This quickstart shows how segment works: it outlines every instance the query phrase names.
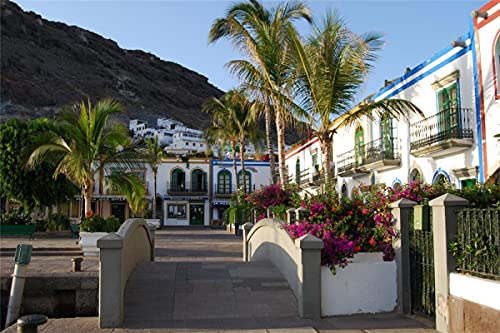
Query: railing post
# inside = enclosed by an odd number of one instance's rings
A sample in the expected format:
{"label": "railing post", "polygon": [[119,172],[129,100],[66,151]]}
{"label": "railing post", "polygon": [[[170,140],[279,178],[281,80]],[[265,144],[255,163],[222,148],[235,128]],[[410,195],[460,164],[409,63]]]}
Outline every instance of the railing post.
{"label": "railing post", "polygon": [[298,249],[297,268],[297,272],[300,285],[297,298],[298,302],[299,313],[302,318],[319,319],[321,314],[321,251],[324,245],[322,240],[310,234],[307,234],[295,240],[295,245]]}
{"label": "railing post", "polygon": [[155,237],[156,227],[153,225],[151,225],[147,224],[151,237],[151,261],[155,261]]}
{"label": "railing post", "polygon": [[395,237],[392,242],[395,253],[395,259],[397,266],[397,307],[398,311],[404,314],[410,314],[411,310],[410,258],[409,243],[409,224],[413,222],[410,219],[410,214],[414,207],[417,203],[413,201],[404,198],[390,204],[391,212],[394,222],[394,229],[399,237]]}
{"label": "railing post", "polygon": [[109,233],[97,241],[97,247],[100,248],[99,286],[99,327],[104,328],[119,327],[123,320],[123,294],[122,263],[121,256],[122,258],[123,239],[115,233]]}
{"label": "railing post", "polygon": [[287,223],[290,225],[296,222],[295,214],[295,209],[291,208],[287,210]]}
{"label": "railing post", "polygon": [[267,207],[266,211],[267,217],[268,218],[272,218],[273,216],[272,208],[274,207]]}
{"label": "railing post", "polygon": [[249,261],[248,252],[248,235],[254,224],[253,224],[249,222],[243,225],[243,260],[244,262],[248,262]]}
{"label": "railing post", "polygon": [[305,218],[307,213],[307,210],[305,208],[301,207],[300,207],[295,210],[295,217],[297,222],[300,222],[302,218]]}
{"label": "railing post", "polygon": [[456,261],[449,251],[449,244],[455,239],[457,228],[457,211],[469,204],[468,200],[462,198],[448,193],[430,201],[429,204],[432,208],[432,214],[433,218],[432,225],[434,253],[435,271],[435,276],[436,330],[443,333],[447,333],[449,330],[448,326],[449,314],[448,307],[449,285],[449,274],[455,270],[456,266]]}

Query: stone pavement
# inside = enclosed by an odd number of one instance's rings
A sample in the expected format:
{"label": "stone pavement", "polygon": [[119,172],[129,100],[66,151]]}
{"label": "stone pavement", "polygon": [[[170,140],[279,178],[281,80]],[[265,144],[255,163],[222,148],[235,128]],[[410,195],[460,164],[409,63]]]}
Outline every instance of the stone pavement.
{"label": "stone pavement", "polygon": [[[295,298],[286,281],[276,268],[269,262],[242,263],[241,258],[241,239],[225,231],[204,229],[168,229],[157,232],[156,243],[157,262],[140,264],[130,277],[125,296],[125,316],[124,327],[119,329],[101,330],[97,329],[97,318],[52,319],[41,328],[40,332],[117,332],[267,332],[271,333],[286,332],[297,333],[302,332],[387,333],[391,332],[412,333],[435,332],[418,321],[395,314],[367,315],[325,318],[316,321],[299,319]],[[15,332],[15,327],[11,327],[6,332]]]}

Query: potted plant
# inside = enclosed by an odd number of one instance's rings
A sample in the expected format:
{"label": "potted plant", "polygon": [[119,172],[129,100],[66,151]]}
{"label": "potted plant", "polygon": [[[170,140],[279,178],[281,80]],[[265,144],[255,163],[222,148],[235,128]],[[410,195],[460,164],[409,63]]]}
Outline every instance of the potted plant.
{"label": "potted plant", "polygon": [[80,238],[79,245],[84,253],[85,256],[99,256],[99,248],[97,248],[97,240],[105,236],[110,232],[114,232],[118,230],[121,224],[117,217],[111,216],[105,219],[89,210],[85,215],[85,216],[80,225]]}

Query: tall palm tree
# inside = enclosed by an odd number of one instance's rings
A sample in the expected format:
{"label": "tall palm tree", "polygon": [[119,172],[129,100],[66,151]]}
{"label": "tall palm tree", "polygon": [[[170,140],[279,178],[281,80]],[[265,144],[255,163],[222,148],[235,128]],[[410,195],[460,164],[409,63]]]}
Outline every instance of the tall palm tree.
{"label": "tall palm tree", "polygon": [[226,17],[217,19],[212,25],[209,35],[209,42],[213,43],[222,38],[228,38],[241,52],[247,56],[249,60],[238,60],[230,61],[227,65],[232,73],[242,80],[247,88],[263,96],[262,102],[271,101],[274,112],[277,131],[279,169],[280,181],[283,186],[286,182],[285,149],[284,135],[285,131],[285,122],[291,109],[289,85],[287,83],[293,69],[287,60],[289,49],[288,45],[290,29],[293,29],[292,23],[299,19],[311,20],[310,11],[303,2],[293,1],[278,4],[274,9],[268,10],[258,0],[251,0],[233,4],[227,11]]}
{"label": "tall palm tree", "polygon": [[91,203],[95,185],[95,178],[101,169],[107,172],[113,167],[122,170],[134,168],[139,164],[133,142],[129,136],[127,128],[119,124],[112,124],[109,119],[112,115],[120,113],[123,109],[120,103],[111,99],[102,99],[93,106],[90,101],[78,103],[67,109],[63,110],[59,116],[61,120],[62,134],[54,133],[47,133],[43,140],[31,152],[27,162],[27,167],[32,167],[45,161],[56,166],[54,177],[63,173],[74,185],[81,186],[85,204],[85,211],[91,210]]}
{"label": "tall palm tree", "polygon": [[352,109],[357,94],[371,69],[376,58],[375,52],[382,46],[381,35],[373,33],[359,35],[354,33],[347,28],[344,22],[335,12],[327,14],[321,25],[314,24],[311,36],[305,41],[296,33],[294,29],[290,27],[291,46],[290,59],[297,71],[291,79],[293,83],[295,96],[301,108],[301,116],[307,119],[321,144],[325,180],[328,184],[330,172],[330,157],[333,135],[340,126],[348,126],[361,118],[375,113],[380,116],[386,112],[396,118],[414,113],[423,114],[412,102],[398,99],[387,99],[376,102],[367,100]]}
{"label": "tall palm tree", "polygon": [[156,207],[157,185],[157,178],[158,168],[162,161],[165,155],[164,149],[166,145],[159,144],[158,137],[154,136],[156,137],[146,140],[146,147],[143,151],[143,157],[145,161],[151,168],[153,176],[154,182],[154,189],[152,208],[152,218],[155,219],[156,217]]}

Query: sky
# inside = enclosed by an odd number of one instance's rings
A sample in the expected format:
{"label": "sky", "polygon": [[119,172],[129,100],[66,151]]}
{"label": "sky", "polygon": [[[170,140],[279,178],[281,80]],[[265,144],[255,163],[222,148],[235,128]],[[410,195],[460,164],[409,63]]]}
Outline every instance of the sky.
{"label": "sky", "polygon": [[[212,84],[225,91],[237,86],[239,82],[236,78],[232,77],[224,66],[228,61],[245,58],[225,40],[209,45],[207,41],[209,29],[216,18],[223,17],[226,10],[234,1],[215,1],[211,0],[183,1],[157,0],[153,1],[111,0],[104,1],[88,0],[23,0],[15,2],[27,11],[34,11],[47,19],[81,27],[116,41],[120,47],[127,49],[140,49],[154,54],[161,59],[178,63],[207,77]],[[385,43],[383,49],[379,51],[374,70],[369,75],[358,96],[359,101],[382,88],[385,79],[391,80],[401,76],[407,67],[413,68],[447,46],[458,37],[468,32],[471,11],[479,8],[488,1],[426,0],[411,1],[403,0],[381,1],[366,0],[362,1],[354,0],[332,1],[308,1],[313,16],[320,19],[329,11],[336,10],[346,21],[348,27],[356,33],[375,32],[382,33]],[[307,37],[309,26],[303,23],[298,25],[299,31]],[[265,6],[274,6],[277,2],[267,1]]]}

